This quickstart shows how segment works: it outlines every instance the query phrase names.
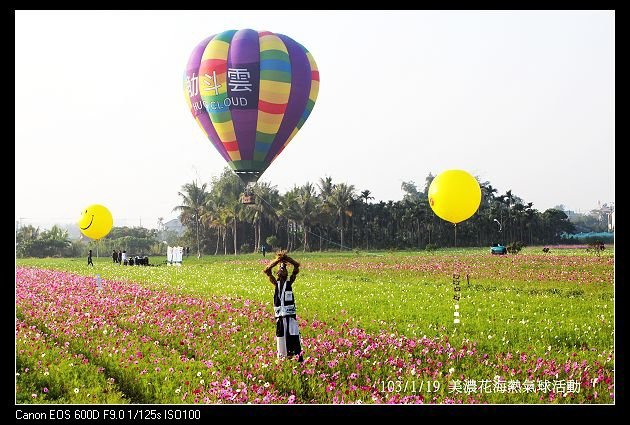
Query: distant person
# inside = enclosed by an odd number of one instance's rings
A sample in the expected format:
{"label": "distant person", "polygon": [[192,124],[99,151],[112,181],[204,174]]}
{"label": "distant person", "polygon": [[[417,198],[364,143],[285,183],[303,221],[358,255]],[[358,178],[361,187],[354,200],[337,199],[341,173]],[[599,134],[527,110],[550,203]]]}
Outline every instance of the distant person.
{"label": "distant person", "polygon": [[119,250],[117,256],[117,261],[120,266],[122,263],[122,250]]}
{"label": "distant person", "polygon": [[91,265],[94,267],[93,261],[92,258],[92,250],[90,249],[88,253],[87,264],[88,266]]}
{"label": "distant person", "polygon": [[118,254],[116,250],[113,250],[112,256],[113,262],[113,263],[117,263],[118,261]]}
{"label": "distant person", "polygon": [[263,243],[261,247],[261,251],[263,255],[264,258],[266,255],[266,245],[264,244]]}
{"label": "distant person", "polygon": [[124,266],[125,264],[125,267],[128,263],[127,257],[126,250],[123,250],[122,253],[122,257],[121,259]]}
{"label": "distant person", "polygon": [[188,247],[190,246],[186,247],[185,252],[186,250],[186,258],[188,258],[190,253],[190,247]]}

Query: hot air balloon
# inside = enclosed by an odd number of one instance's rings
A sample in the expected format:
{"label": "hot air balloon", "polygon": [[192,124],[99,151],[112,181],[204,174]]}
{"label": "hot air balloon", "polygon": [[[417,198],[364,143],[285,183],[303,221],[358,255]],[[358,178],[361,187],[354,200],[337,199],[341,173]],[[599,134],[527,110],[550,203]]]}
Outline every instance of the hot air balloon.
{"label": "hot air balloon", "polygon": [[303,46],[287,36],[266,31],[260,32],[250,29],[224,31],[206,38],[195,47],[189,58],[183,82],[186,101],[193,116],[212,144],[238,176],[250,189],[298,132],[311,113],[317,97],[319,86],[319,73],[313,57]]}

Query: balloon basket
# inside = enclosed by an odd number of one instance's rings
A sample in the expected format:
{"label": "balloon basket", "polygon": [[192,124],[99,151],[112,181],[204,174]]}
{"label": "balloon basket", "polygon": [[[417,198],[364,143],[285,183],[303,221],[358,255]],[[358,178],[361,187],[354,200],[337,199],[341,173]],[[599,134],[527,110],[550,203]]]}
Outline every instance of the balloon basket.
{"label": "balloon basket", "polygon": [[255,204],[256,202],[256,197],[254,191],[254,187],[255,183],[248,183],[242,195],[240,200],[242,204],[247,205]]}

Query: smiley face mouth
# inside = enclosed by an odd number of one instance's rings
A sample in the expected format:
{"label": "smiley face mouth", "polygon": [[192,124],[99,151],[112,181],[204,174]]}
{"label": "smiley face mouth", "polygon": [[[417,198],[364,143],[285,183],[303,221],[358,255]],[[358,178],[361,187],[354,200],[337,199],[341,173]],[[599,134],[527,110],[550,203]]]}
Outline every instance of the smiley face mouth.
{"label": "smiley face mouth", "polygon": [[82,230],[87,230],[91,225],[93,222],[94,216],[93,214],[90,222],[87,227],[83,228],[80,229]]}

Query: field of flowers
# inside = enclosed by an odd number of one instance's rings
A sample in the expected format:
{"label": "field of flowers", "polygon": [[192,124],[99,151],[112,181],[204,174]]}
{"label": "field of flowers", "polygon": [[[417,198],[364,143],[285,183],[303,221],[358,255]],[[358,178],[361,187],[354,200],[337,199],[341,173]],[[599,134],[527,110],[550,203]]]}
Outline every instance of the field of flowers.
{"label": "field of flowers", "polygon": [[[493,256],[485,249],[444,250],[435,252],[404,252],[292,253],[303,266],[294,287],[305,361],[300,364],[295,359],[277,360],[275,354],[275,329],[272,304],[273,287],[260,271],[271,258],[258,255],[225,256],[184,259],[183,267],[166,267],[162,258],[151,258],[152,267],[114,265],[109,258],[95,258],[95,268],[87,267],[85,259],[22,259],[16,261],[16,403],[333,403],[614,403],[614,257],[612,249],[598,256],[564,248],[547,253],[528,247],[517,255]],[[459,324],[454,324],[453,273],[460,274]],[[102,290],[97,289],[95,275],[100,275]]]}

